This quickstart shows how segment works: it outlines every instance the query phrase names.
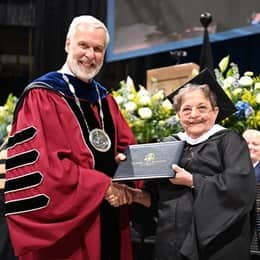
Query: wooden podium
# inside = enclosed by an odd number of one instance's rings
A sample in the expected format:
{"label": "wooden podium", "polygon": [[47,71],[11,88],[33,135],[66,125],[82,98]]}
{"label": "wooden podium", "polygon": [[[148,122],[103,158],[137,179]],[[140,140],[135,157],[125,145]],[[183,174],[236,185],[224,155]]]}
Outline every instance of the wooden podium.
{"label": "wooden podium", "polygon": [[167,96],[172,93],[175,89],[189,81],[192,78],[199,73],[199,67],[200,66],[195,63],[183,63],[185,64],[181,64],[170,66],[147,70],[147,80],[146,82],[147,90],[152,93],[162,89],[163,90],[164,90],[166,96]]}

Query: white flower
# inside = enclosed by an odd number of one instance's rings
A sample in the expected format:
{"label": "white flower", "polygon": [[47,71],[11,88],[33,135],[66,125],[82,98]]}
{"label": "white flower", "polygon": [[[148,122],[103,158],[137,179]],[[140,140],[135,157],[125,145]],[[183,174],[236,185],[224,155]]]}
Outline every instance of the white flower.
{"label": "white flower", "polygon": [[124,104],[125,109],[127,112],[131,112],[131,113],[135,111],[137,107],[137,106],[134,102],[130,101],[131,102],[128,102]]}
{"label": "white flower", "polygon": [[140,86],[140,89],[137,93],[138,97],[145,96],[149,96],[149,92],[142,86]]}
{"label": "white flower", "polygon": [[10,133],[12,125],[10,123],[6,128],[7,132]]}
{"label": "white flower", "polygon": [[255,90],[259,90],[258,89],[260,90],[260,82],[256,82],[254,86]]}
{"label": "white flower", "polygon": [[133,89],[131,88],[135,88],[134,83],[131,77],[127,76],[126,83],[126,88],[130,91]]}
{"label": "white flower", "polygon": [[235,88],[232,93],[236,96],[238,96],[243,92],[242,88]]}
{"label": "white flower", "polygon": [[153,100],[155,101],[159,101],[164,99],[165,95],[164,96],[164,91],[162,90],[160,90],[156,92],[152,97]]}
{"label": "white flower", "polygon": [[120,96],[115,96],[115,101],[116,99],[117,104],[119,104],[119,105],[123,103],[124,99],[123,97],[119,95]]}
{"label": "white flower", "polygon": [[247,71],[243,74],[246,76],[253,77],[254,75],[254,73],[250,71]]}
{"label": "white flower", "polygon": [[239,85],[242,86],[251,86],[253,83],[253,79],[251,77],[247,76],[242,76],[239,80]]}
{"label": "white flower", "polygon": [[223,80],[223,88],[226,89],[232,86],[235,80],[235,78],[231,76],[228,77]]}
{"label": "white flower", "polygon": [[164,126],[165,124],[165,120],[159,120],[158,123],[159,126]]}
{"label": "white flower", "polygon": [[140,105],[143,106],[149,105],[151,102],[151,98],[149,96],[143,95],[145,96],[141,96],[139,100]]}
{"label": "white flower", "polygon": [[259,105],[260,103],[260,93],[257,93],[256,96],[256,101]]}
{"label": "white flower", "polygon": [[167,99],[162,102],[162,107],[167,110],[172,110],[173,108],[173,106],[171,102]]}
{"label": "white flower", "polygon": [[132,92],[131,94],[128,95],[128,100],[134,100],[135,96]]}
{"label": "white flower", "polygon": [[144,108],[140,108],[138,111],[139,116],[143,119],[148,119],[152,117],[152,111],[151,109],[147,107],[142,107]]}

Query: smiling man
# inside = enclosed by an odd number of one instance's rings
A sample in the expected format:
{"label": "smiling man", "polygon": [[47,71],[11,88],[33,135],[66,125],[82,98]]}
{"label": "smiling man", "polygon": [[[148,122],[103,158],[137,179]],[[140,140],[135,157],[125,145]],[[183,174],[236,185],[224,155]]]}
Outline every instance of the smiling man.
{"label": "smiling man", "polygon": [[[111,181],[120,158],[125,159],[122,154],[128,145],[136,142],[132,133],[113,98],[101,84],[93,79],[102,67],[105,53],[109,40],[109,35],[106,27],[102,22],[91,16],[80,16],[73,19],[67,34],[65,49],[67,53],[67,58],[65,63],[59,71],[51,72],[40,77],[27,86],[19,101],[14,114],[14,120],[8,144],[8,156],[6,164],[6,175],[7,179],[5,187],[6,213],[12,241],[16,255],[25,260],[37,259],[104,260],[131,260],[132,256],[128,215],[128,207],[119,205],[131,203],[123,185],[116,184]],[[111,201],[115,201],[117,207],[110,206]]]}

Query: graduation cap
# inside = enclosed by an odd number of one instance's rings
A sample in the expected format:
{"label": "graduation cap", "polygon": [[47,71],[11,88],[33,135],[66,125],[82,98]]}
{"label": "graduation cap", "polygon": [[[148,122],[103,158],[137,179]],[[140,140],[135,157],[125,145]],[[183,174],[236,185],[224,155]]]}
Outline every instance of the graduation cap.
{"label": "graduation cap", "polygon": [[214,70],[214,65],[213,58],[210,41],[209,37],[208,28],[209,25],[212,21],[212,16],[210,13],[206,12],[204,13],[202,13],[200,17],[200,21],[204,29],[203,43],[201,49],[199,65],[200,65],[200,70],[201,72],[204,68],[208,68],[212,73]]}
{"label": "graduation cap", "polygon": [[169,96],[168,94],[168,98],[172,101],[174,97],[179,91],[182,88],[189,83],[197,85],[207,84],[210,88],[211,91],[216,95],[217,101],[217,105],[219,108],[219,112],[216,121],[218,123],[235,112],[237,110],[236,109],[233,103],[226,94],[222,87],[219,84],[213,75],[209,70],[210,69],[206,68],[203,70],[197,75],[189,81],[184,84],[177,89],[175,89]]}

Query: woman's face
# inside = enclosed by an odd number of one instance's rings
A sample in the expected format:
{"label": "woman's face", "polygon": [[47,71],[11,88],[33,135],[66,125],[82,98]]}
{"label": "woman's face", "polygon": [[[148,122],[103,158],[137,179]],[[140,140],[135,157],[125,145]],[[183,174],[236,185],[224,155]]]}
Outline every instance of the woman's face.
{"label": "woman's face", "polygon": [[194,90],[190,92],[183,95],[179,112],[178,110],[178,115],[180,119],[181,124],[187,135],[194,139],[199,137],[206,132],[212,128],[215,123],[219,110],[218,107],[213,108],[208,98],[204,96],[203,92],[200,90]]}

